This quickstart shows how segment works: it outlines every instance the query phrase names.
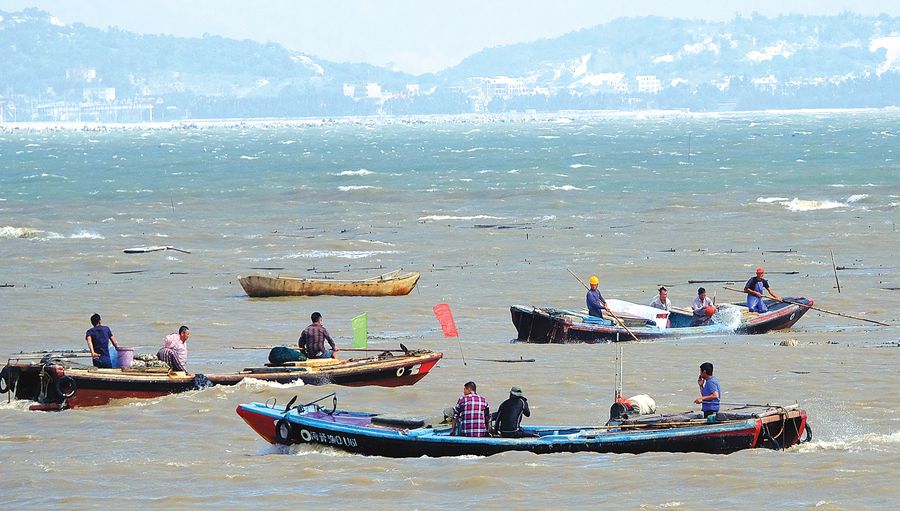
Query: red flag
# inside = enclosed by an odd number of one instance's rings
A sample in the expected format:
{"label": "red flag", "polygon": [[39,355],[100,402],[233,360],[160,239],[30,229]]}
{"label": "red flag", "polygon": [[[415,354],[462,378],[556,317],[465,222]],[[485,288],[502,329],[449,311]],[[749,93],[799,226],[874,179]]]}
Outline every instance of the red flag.
{"label": "red flag", "polygon": [[434,312],[441,325],[445,337],[458,337],[458,332],[456,327],[448,304],[445,303],[439,304],[433,307]]}

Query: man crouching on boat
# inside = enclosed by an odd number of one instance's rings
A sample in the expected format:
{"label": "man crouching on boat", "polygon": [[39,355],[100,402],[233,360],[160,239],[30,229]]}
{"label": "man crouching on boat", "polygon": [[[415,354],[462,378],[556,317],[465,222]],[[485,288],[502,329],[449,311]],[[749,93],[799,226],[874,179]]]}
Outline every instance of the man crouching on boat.
{"label": "man crouching on boat", "polygon": [[[336,354],[337,348],[326,328],[324,327],[322,315],[318,312],[314,312],[311,316],[312,323],[303,330],[298,340],[298,344],[301,351],[310,359],[318,359],[337,358]],[[326,349],[325,344],[326,340],[332,349]]]}
{"label": "man crouching on boat", "polygon": [[186,363],[188,354],[188,350],[186,344],[190,335],[190,329],[182,324],[177,333],[173,333],[166,336],[164,342],[164,346],[157,352],[157,358],[166,363],[172,371],[181,371],[186,373],[190,376],[186,369]]}

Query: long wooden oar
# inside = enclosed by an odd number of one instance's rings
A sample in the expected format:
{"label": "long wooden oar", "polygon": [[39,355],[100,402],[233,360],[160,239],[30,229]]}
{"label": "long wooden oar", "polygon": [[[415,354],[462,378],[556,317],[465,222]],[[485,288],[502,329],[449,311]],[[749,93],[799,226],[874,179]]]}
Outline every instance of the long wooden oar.
{"label": "long wooden oar", "polygon": [[[801,303],[783,299],[779,302],[792,304],[808,308],[814,310],[834,315],[877,324],[883,326],[891,326],[891,325],[878,321],[854,316],[824,309]],[[728,287],[724,287],[724,289],[735,292],[746,294],[744,291]]]}
{"label": "long wooden oar", "polygon": [[[353,348],[341,349],[339,347],[339,351],[362,352],[375,352],[379,353],[386,352],[405,352],[409,350],[395,349],[357,349]],[[276,347],[288,347],[286,346],[277,346],[273,345],[269,346],[263,345],[258,346],[232,346],[232,349],[272,349]]]}
{"label": "long wooden oar", "polygon": [[[607,307],[606,306],[606,311],[617,321],[619,325],[629,333],[635,341],[640,341],[637,337],[624,323],[620,318]],[[567,268],[567,271],[574,277],[588,290],[590,289],[579,276]]]}

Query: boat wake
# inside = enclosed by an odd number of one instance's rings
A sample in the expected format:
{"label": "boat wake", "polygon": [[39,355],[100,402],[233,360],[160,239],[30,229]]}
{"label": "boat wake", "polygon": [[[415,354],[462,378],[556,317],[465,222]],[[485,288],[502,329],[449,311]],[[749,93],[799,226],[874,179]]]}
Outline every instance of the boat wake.
{"label": "boat wake", "polygon": [[851,436],[835,440],[817,440],[814,438],[812,442],[802,444],[797,448],[799,452],[839,451],[856,453],[865,452],[887,452],[900,453],[900,431],[888,434],[872,433]]}
{"label": "boat wake", "polygon": [[742,314],[740,309],[730,304],[722,304],[714,315],[712,319],[714,323],[721,325],[726,329],[730,331],[734,331],[740,326]]}

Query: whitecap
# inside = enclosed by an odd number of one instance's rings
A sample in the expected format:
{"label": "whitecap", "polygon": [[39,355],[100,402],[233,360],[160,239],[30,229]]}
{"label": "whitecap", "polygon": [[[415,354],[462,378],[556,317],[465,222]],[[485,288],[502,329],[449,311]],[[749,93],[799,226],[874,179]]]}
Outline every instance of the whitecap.
{"label": "whitecap", "polygon": [[824,201],[814,200],[806,200],[795,198],[794,199],[785,203],[785,208],[790,211],[797,212],[832,209],[846,207],[846,204],[833,201],[823,200]]}
{"label": "whitecap", "polygon": [[850,196],[847,200],[848,203],[852,203],[860,201],[865,199],[869,197],[869,195],[867,194],[855,194]]}
{"label": "whitecap", "polygon": [[564,185],[560,186],[541,186],[541,190],[562,191],[583,191],[586,189],[577,187],[573,185]]}
{"label": "whitecap", "polygon": [[373,172],[368,170],[364,168],[357,170],[349,170],[340,172],[338,175],[343,176],[361,176],[373,174]]}
{"label": "whitecap", "polygon": [[256,160],[260,158],[257,156],[251,156],[243,155],[239,157],[241,158],[239,159],[250,160]]}
{"label": "whitecap", "polygon": [[70,235],[68,239],[105,239],[103,236],[97,233],[84,230],[82,230],[77,232]]}
{"label": "whitecap", "polygon": [[594,165],[577,163],[569,166],[570,168],[575,169],[586,167],[590,168],[594,168],[595,167]]}
{"label": "whitecap", "polygon": [[779,197],[760,197],[756,199],[757,202],[762,203],[764,203],[785,202],[790,200],[789,198]]}
{"label": "whitecap", "polygon": [[361,259],[386,254],[391,254],[398,253],[394,251],[335,251],[313,250],[307,250],[289,254],[284,256],[261,259],[263,261],[294,259],[312,259],[327,258],[331,257],[345,259]]}
{"label": "whitecap", "polygon": [[371,189],[379,189],[381,188],[367,185],[351,185],[349,186],[339,186],[338,189],[343,192],[354,191],[358,190]]}
{"label": "whitecap", "polygon": [[430,215],[428,216],[419,217],[417,221],[433,221],[456,220],[463,220],[486,219],[502,219],[505,217],[499,217],[487,215],[462,216],[444,215]]}
{"label": "whitecap", "polygon": [[44,231],[22,227],[5,226],[0,228],[0,239],[23,238],[21,239],[36,238]]}

